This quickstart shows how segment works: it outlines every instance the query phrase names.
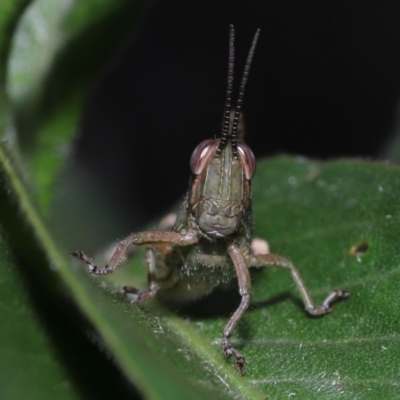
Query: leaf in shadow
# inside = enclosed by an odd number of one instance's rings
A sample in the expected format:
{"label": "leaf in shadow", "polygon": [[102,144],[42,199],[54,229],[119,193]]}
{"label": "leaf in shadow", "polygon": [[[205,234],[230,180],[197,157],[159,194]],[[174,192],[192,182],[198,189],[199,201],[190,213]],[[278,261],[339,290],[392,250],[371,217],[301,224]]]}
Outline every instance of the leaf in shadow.
{"label": "leaf in shadow", "polygon": [[4,240],[0,237],[0,315],[2,328],[0,332],[0,398],[5,399],[20,399],[24,398],[35,399],[73,399],[80,398],[79,390],[71,384],[70,378],[62,364],[60,364],[54,347],[34,312],[29,297],[26,292],[26,286],[21,281],[17,266],[10,253]]}
{"label": "leaf in shadow", "polygon": [[121,0],[116,1],[108,0],[100,2],[92,0],[81,2],[56,2],[49,0],[36,0],[29,6],[19,22],[13,41],[12,49],[9,59],[7,86],[13,110],[14,122],[18,135],[19,144],[38,188],[39,203],[47,213],[54,193],[53,186],[61,168],[70,154],[72,140],[75,136],[88,90],[107,62],[134,29],[144,12],[146,1],[132,2]]}

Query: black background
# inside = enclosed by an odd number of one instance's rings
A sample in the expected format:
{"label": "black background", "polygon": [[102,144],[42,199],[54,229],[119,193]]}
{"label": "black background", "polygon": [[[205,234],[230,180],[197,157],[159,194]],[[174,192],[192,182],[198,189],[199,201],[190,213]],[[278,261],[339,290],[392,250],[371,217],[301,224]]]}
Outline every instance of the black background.
{"label": "black background", "polygon": [[226,87],[229,24],[234,23],[236,30],[236,86],[240,78],[254,31],[261,27],[261,33],[245,94],[244,109],[247,128],[246,140],[258,157],[282,153],[298,154],[321,159],[346,156],[380,157],[382,147],[394,129],[400,86],[400,1],[303,1],[172,1],[158,0],[152,4],[141,27],[121,48],[98,80],[89,97],[81,125],[81,134],[76,143],[76,160],[127,211],[133,204],[141,209],[143,221],[165,212],[186,191],[189,175],[189,158],[195,146],[201,141],[219,134]]}

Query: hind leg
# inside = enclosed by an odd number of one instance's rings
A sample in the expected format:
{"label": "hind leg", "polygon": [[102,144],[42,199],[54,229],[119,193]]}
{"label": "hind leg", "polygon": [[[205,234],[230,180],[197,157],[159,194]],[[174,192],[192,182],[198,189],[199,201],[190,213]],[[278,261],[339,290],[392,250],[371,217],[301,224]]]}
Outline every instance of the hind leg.
{"label": "hind leg", "polygon": [[299,290],[301,296],[306,310],[310,315],[316,316],[320,316],[331,312],[334,308],[332,304],[337,300],[349,297],[349,292],[342,290],[335,290],[329,293],[321,305],[315,305],[307,288],[297,269],[291,261],[279,255],[273,254],[261,254],[255,255],[253,254],[248,257],[248,265],[259,267],[268,267],[273,266],[283,268],[289,270],[298,290]]}

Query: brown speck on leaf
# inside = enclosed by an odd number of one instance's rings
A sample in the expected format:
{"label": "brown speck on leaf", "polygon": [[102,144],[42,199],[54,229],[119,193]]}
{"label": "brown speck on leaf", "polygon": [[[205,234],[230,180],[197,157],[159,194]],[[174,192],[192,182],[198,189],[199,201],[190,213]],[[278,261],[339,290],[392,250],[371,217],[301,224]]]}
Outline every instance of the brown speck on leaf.
{"label": "brown speck on leaf", "polygon": [[365,241],[360,241],[353,245],[350,250],[350,254],[358,258],[364,255],[367,251],[369,247],[369,244]]}

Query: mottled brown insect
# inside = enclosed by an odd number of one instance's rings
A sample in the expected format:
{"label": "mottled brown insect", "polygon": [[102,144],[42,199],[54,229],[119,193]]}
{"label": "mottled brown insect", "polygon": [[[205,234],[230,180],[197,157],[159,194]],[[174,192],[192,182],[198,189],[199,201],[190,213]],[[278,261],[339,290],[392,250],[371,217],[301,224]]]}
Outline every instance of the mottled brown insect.
{"label": "mottled brown insect", "polygon": [[238,128],[245,86],[260,30],[256,32],[247,58],[239,90],[237,104],[231,119],[231,100],[233,81],[234,57],[234,29],[231,24],[230,30],[228,76],[228,81],[222,131],[220,138],[205,140],[196,147],[191,157],[190,163],[192,178],[189,189],[173,228],[169,231],[145,231],[131,234],[121,242],[107,265],[103,268],[97,267],[81,250],[71,254],[87,264],[89,273],[96,275],[105,275],[113,272],[124,258],[130,245],[147,245],[146,261],[148,276],[148,288],[145,292],[129,286],[122,288],[122,293],[137,295],[137,301],[143,301],[158,295],[165,300],[183,302],[207,295],[216,287],[237,278],[241,302],[223,330],[222,341],[222,350],[227,357],[234,356],[240,373],[244,370],[245,360],[242,354],[230,344],[230,338],[236,326],[249,306],[251,295],[251,283],[249,267],[262,267],[275,266],[285,268],[289,270],[302,298],[307,312],[315,317],[332,312],[332,304],[336,299],[349,297],[349,293],[342,290],[335,290],[329,294],[321,305],[315,305],[298,271],[291,261],[279,255],[273,254],[257,254],[252,248],[251,180],[255,173],[256,165],[254,156],[251,150],[238,135]]}

